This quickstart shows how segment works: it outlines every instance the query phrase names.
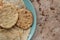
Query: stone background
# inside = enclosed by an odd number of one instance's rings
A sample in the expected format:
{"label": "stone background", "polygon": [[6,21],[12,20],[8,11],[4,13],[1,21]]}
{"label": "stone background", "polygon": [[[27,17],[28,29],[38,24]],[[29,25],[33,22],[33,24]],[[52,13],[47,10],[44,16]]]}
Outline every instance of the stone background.
{"label": "stone background", "polygon": [[60,31],[59,33],[60,29],[60,0],[31,0],[31,1],[35,8],[37,13],[37,27],[34,35],[32,39],[30,40],[60,40]]}

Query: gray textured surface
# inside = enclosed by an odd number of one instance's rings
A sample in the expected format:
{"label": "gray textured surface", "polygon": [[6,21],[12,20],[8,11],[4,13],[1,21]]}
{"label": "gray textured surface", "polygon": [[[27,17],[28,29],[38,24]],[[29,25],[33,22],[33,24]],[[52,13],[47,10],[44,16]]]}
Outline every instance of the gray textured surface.
{"label": "gray textured surface", "polygon": [[37,0],[31,0],[36,10],[37,14],[37,26],[36,31],[32,39],[33,40],[60,40],[60,31],[59,33],[60,29],[60,0],[39,0],[41,1],[38,0],[38,3]]}

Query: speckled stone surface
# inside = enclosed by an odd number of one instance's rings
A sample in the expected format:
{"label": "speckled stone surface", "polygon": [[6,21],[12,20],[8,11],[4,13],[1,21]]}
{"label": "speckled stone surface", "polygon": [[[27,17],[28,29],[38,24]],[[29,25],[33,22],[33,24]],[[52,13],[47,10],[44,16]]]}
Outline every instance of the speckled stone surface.
{"label": "speckled stone surface", "polygon": [[30,40],[60,40],[60,0],[31,0],[36,10],[37,14],[37,27],[34,35],[32,39]]}

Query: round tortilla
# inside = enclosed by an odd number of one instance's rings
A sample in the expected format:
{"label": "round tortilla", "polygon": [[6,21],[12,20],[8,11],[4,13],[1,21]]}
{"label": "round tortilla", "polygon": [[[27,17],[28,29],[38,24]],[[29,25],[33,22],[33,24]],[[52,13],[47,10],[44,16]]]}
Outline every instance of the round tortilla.
{"label": "round tortilla", "polygon": [[13,27],[13,24],[14,26],[17,21],[18,19],[18,13],[16,12],[16,8],[15,7],[10,5],[6,5],[5,7],[5,4],[1,10],[0,8],[0,26],[4,28],[9,28]]}
{"label": "round tortilla", "polygon": [[33,21],[33,17],[31,12],[29,10],[25,9],[19,9],[18,12],[19,15],[17,16],[19,16],[17,24],[17,26],[23,29],[27,29],[31,27]]}

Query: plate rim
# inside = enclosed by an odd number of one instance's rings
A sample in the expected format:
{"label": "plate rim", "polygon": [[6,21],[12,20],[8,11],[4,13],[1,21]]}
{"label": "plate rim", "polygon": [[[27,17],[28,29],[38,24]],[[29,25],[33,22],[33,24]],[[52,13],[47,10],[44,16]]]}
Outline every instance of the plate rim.
{"label": "plate rim", "polygon": [[[33,19],[34,18],[34,22],[33,23],[34,23],[34,25],[35,26],[34,29],[32,31],[30,30],[30,33],[27,40],[31,40],[31,38],[33,37],[34,34],[36,29],[36,24],[37,24],[37,16],[36,16],[36,11],[32,3],[31,2],[30,0],[25,0],[25,1],[28,1],[33,9],[33,13],[32,14],[34,13]],[[31,32],[33,32],[31,33]],[[23,0],[24,1],[24,0]],[[25,4],[26,5],[26,4]],[[32,29],[32,28],[31,28]]]}

